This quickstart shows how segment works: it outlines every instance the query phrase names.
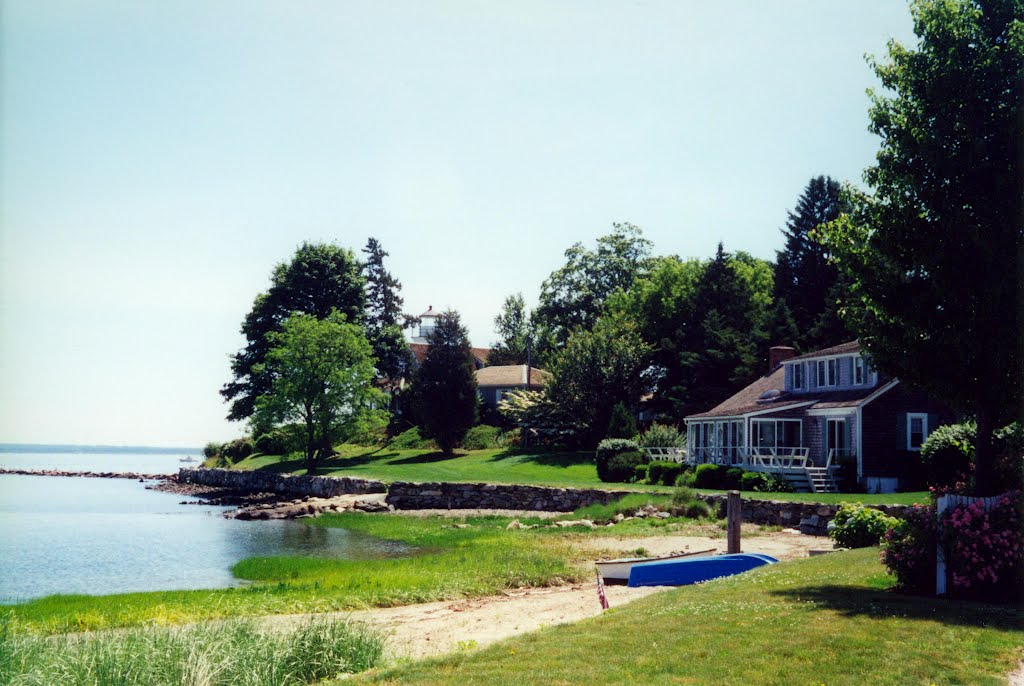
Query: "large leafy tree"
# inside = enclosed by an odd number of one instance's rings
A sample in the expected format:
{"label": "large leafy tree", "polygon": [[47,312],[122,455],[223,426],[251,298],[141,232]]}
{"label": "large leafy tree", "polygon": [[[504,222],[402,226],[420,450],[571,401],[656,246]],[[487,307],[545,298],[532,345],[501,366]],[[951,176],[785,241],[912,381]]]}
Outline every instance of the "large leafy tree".
{"label": "large leafy tree", "polygon": [[492,345],[488,358],[488,365],[512,365],[523,364],[527,363],[530,324],[526,309],[525,301],[521,293],[506,297],[501,310],[494,320],[496,332],[499,336],[499,341]]}
{"label": "large leafy tree", "polygon": [[295,423],[303,428],[305,465],[308,473],[314,473],[322,461],[333,453],[333,446],[340,441],[383,424],[387,414],[376,408],[382,400],[382,393],[373,385],[374,363],[371,347],[360,326],[347,322],[343,314],[335,311],[322,320],[308,314],[295,314],[283,321],[280,331],[267,333],[270,348],[256,371],[272,379],[269,391],[257,398],[253,418],[254,432],[263,432],[282,424]]}
{"label": "large leafy tree", "polygon": [[580,439],[584,447],[593,447],[603,438],[615,405],[620,402],[631,408],[635,408],[643,394],[650,390],[652,384],[649,373],[651,346],[643,341],[632,322],[620,318],[602,317],[592,329],[580,329],[572,334],[563,350],[559,352],[550,368],[551,376],[544,390],[557,407],[582,428]]}
{"label": "large leafy tree", "polygon": [[410,377],[413,361],[412,353],[403,335],[403,330],[406,317],[402,312],[403,298],[399,295],[401,284],[384,266],[384,258],[388,255],[377,240],[371,237],[363,251],[366,255],[363,271],[366,282],[365,330],[376,360],[377,378],[390,390],[393,405],[395,395],[403,380]]}
{"label": "large leafy tree", "polygon": [[364,300],[363,280],[358,263],[352,251],[335,245],[305,242],[299,247],[290,261],[277,264],[273,271],[269,291],[258,294],[240,329],[247,341],[245,347],[232,356],[231,367],[234,379],[222,387],[220,394],[231,404],[228,419],[238,421],[251,417],[255,410],[256,399],[270,392],[274,374],[264,363],[271,346],[268,334],[281,331],[283,323],[292,313],[306,314],[323,320],[336,309],[351,323],[360,323],[363,314]]}
{"label": "large leafy tree", "polygon": [[435,441],[444,454],[450,455],[476,421],[478,404],[473,358],[467,332],[462,325],[457,312],[449,311],[440,315],[428,339],[429,346],[424,361],[415,372],[411,389],[416,416],[423,434]]}
{"label": "large leafy tree", "polygon": [[538,306],[534,314],[539,345],[545,353],[561,348],[575,330],[592,327],[603,312],[606,300],[614,291],[628,289],[635,279],[646,273],[650,263],[651,242],[644,238],[641,229],[629,223],[614,223],[612,232],[599,238],[595,250],[588,249],[581,243],[576,243],[565,252],[566,264],[551,274],[542,285]]}
{"label": "large leafy tree", "polygon": [[[772,344],[793,345],[804,352],[840,343],[848,334],[843,324],[836,314],[838,309],[836,299],[840,292],[838,269],[830,260],[828,248],[811,234],[820,226],[836,219],[844,210],[845,203],[840,184],[829,176],[819,176],[811,179],[798,199],[795,209],[789,212],[786,226],[782,231],[786,241],[783,250],[777,252],[774,275],[774,297],[783,301],[790,314],[798,336],[792,340],[773,340]],[[787,329],[784,312],[780,310],[774,313],[783,320],[773,322],[777,331]]]}
{"label": "large leafy tree", "polygon": [[1024,377],[1021,343],[1021,299],[1024,210],[1022,87],[1024,80],[1024,2],[1020,0],[921,0],[910,5],[918,44],[911,48],[890,41],[887,60],[871,62],[885,90],[871,94],[870,129],[882,138],[876,164],[864,172],[873,193],[858,196],[854,209],[829,227],[825,237],[851,283],[844,311],[879,369],[949,400],[977,416],[978,432],[976,484],[979,494],[994,493],[992,431],[1019,411]]}

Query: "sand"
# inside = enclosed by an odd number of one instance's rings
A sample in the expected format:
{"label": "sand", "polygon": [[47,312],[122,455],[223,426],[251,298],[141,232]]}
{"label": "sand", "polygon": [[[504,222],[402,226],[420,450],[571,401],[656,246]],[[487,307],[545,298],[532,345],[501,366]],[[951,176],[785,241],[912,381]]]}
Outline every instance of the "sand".
{"label": "sand", "polygon": [[[601,614],[596,582],[567,586],[509,591],[501,595],[469,600],[437,602],[338,614],[377,627],[388,636],[390,657],[416,659],[482,647],[507,638],[546,627],[574,622]],[[624,553],[642,547],[656,555],[684,549],[701,550],[712,548],[725,551],[725,540],[700,537],[661,536],[586,539],[580,544],[601,552]],[[743,552],[762,552],[784,560],[806,557],[810,549],[832,548],[830,539],[784,533],[773,533],[743,540]],[[637,599],[668,590],[664,587],[629,588],[624,586],[607,586],[606,591],[610,607],[618,607]],[[283,627],[307,619],[306,615],[287,615],[268,618],[274,625]]]}

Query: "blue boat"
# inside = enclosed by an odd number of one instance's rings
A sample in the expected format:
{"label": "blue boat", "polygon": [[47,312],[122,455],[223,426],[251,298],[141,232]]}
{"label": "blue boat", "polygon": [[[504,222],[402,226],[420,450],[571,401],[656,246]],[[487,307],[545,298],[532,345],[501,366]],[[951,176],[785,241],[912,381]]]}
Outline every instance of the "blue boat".
{"label": "blue boat", "polygon": [[679,559],[645,563],[634,565],[629,574],[628,587],[653,586],[674,586],[687,585],[738,574],[764,565],[778,563],[777,559],[767,555],[752,553],[733,554]]}

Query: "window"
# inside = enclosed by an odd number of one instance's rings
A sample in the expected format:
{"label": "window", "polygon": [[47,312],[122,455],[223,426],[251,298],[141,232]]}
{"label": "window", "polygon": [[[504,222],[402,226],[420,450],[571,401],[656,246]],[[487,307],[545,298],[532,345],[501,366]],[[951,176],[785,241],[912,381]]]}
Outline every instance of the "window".
{"label": "window", "polygon": [[759,419],[752,419],[752,430],[753,448],[797,448],[802,447],[802,421],[798,419],[791,420]]}
{"label": "window", "polygon": [[834,358],[826,360],[818,360],[816,364],[817,387],[835,387],[838,383],[838,358]]}
{"label": "window", "polygon": [[862,385],[866,382],[867,376],[864,361],[862,357],[858,356],[854,358],[854,385]]}
{"label": "window", "polygon": [[802,390],[805,385],[805,368],[803,364],[799,364],[793,365],[793,386],[794,390]]}
{"label": "window", "polygon": [[921,413],[907,413],[907,450],[912,451],[919,451],[928,434],[928,419],[927,414]]}

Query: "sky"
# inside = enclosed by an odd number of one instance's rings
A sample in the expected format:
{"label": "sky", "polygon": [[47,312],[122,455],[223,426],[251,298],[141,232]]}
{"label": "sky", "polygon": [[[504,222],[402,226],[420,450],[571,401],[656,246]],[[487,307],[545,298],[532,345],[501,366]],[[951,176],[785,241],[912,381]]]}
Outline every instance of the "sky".
{"label": "sky", "polygon": [[459,311],[477,347],[494,342],[493,319],[507,295],[521,291],[532,307],[546,276],[564,263],[564,251],[577,240],[590,245],[620,220],[641,226],[657,254],[711,257],[718,242],[770,260],[782,246],[780,228],[810,177],[821,174],[858,184],[879,143],[867,129],[868,87],[878,86],[864,55],[883,56],[888,39],[914,44],[910,13],[904,2],[736,1],[387,2],[178,0],[174,2],[3,0],[0,32],[0,442],[196,446],[241,435],[246,425],[228,422],[218,390],[230,377],[229,356],[245,343],[238,329],[255,296],[268,288],[270,272],[305,240],[335,242],[358,252],[373,235],[390,254],[385,265],[401,281],[406,311],[417,315],[429,306]]}

